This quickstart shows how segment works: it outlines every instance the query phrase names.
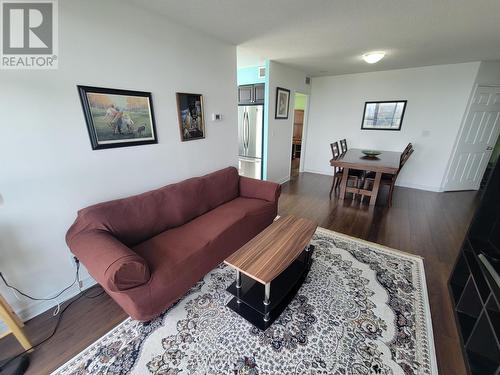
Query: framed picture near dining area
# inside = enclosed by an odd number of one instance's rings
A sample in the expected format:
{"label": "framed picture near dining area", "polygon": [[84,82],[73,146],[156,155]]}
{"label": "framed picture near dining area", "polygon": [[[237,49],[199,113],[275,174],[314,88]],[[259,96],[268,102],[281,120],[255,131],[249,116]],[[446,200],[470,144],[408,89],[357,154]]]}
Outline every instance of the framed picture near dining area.
{"label": "framed picture near dining area", "polygon": [[363,117],[361,128],[363,130],[394,130],[396,131],[401,130],[402,122],[404,117],[407,101],[405,100],[401,100],[399,101],[389,101],[365,102]]}
{"label": "framed picture near dining area", "polygon": [[279,87],[277,87],[276,94],[276,102],[275,115],[275,119],[288,119],[289,113],[290,90]]}
{"label": "framed picture near dining area", "polygon": [[180,130],[181,141],[187,141],[201,139],[205,138],[205,125],[204,121],[203,98],[202,94],[182,93],[176,93],[179,126]]}

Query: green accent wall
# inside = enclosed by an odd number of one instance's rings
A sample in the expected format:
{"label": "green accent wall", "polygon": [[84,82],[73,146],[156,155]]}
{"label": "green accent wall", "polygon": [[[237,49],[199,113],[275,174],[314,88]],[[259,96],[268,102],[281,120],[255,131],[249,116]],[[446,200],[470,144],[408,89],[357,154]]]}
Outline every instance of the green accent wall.
{"label": "green accent wall", "polygon": [[298,93],[296,93],[295,96],[295,105],[294,109],[301,110],[305,110],[307,97],[306,95]]}

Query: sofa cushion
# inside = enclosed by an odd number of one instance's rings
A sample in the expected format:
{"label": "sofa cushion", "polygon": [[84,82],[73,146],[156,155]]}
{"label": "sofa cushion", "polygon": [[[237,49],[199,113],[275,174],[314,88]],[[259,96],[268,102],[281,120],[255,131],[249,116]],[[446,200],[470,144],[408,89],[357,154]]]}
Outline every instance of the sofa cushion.
{"label": "sofa cushion", "polygon": [[208,205],[210,210],[236,198],[239,194],[239,176],[236,168],[230,167],[215,172],[202,177],[201,178],[204,182],[205,191],[204,192],[205,196],[204,197]]}
{"label": "sofa cushion", "polygon": [[239,177],[236,168],[230,167],[207,175],[190,179],[158,189],[130,197],[102,203],[88,207],[79,211],[77,220],[68,232],[68,239],[82,231],[93,230],[103,230],[108,231],[127,246],[133,246],[168,229],[180,226],[214,208],[237,197],[239,190]]}
{"label": "sofa cushion", "polygon": [[[263,229],[270,224],[270,219],[274,218],[275,204],[257,199],[237,198],[198,217],[182,226],[168,230],[134,247],[134,251],[146,260],[151,269],[151,273],[160,277],[162,273],[156,273],[160,268],[166,270],[184,262],[191,258],[193,262],[199,261],[204,262],[212,255],[217,261],[215,265],[229,255],[224,249],[213,249],[214,245],[229,249],[236,250]],[[248,228],[255,228],[255,234],[252,230]],[[210,250],[214,254],[206,254]]]}
{"label": "sofa cushion", "polygon": [[[276,215],[276,204],[256,199],[236,198],[179,227],[168,230],[134,247],[134,251],[146,260],[151,270],[151,278],[148,284],[150,297],[148,311],[152,312],[148,318],[158,314],[167,306],[173,303],[186,294],[186,286],[193,286],[202,277],[235,251],[271,224]],[[142,314],[141,319],[146,315]]]}

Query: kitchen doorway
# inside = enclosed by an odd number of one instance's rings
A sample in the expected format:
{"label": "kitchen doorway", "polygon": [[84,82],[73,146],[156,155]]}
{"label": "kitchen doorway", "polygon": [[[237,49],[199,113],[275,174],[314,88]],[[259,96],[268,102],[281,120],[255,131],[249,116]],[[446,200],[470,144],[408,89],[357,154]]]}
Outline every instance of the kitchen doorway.
{"label": "kitchen doorway", "polygon": [[290,175],[291,179],[295,178],[300,174],[302,164],[301,159],[303,156],[304,146],[305,122],[306,116],[305,116],[308,100],[308,96],[304,94],[296,92],[295,95],[294,106],[293,129],[291,155],[291,168]]}

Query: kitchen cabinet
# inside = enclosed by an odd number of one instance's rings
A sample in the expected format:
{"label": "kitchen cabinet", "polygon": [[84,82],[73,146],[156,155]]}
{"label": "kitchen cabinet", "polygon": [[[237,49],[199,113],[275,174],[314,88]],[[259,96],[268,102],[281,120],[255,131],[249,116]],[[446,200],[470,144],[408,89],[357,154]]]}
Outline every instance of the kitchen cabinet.
{"label": "kitchen cabinet", "polygon": [[260,104],[264,102],[265,94],[265,85],[263,84],[258,84],[254,85],[254,99],[256,103],[260,103]]}
{"label": "kitchen cabinet", "polygon": [[242,85],[238,87],[238,105],[242,105],[263,104],[265,97],[265,84],[254,84],[252,85]]}

